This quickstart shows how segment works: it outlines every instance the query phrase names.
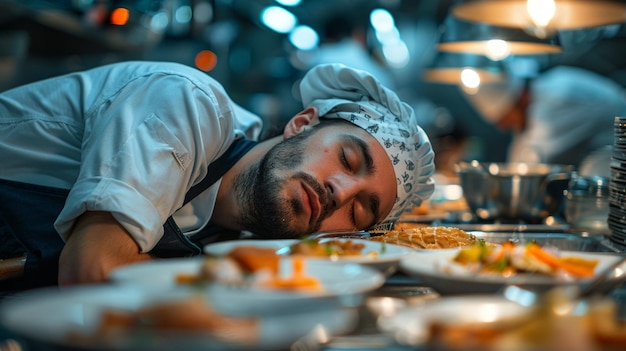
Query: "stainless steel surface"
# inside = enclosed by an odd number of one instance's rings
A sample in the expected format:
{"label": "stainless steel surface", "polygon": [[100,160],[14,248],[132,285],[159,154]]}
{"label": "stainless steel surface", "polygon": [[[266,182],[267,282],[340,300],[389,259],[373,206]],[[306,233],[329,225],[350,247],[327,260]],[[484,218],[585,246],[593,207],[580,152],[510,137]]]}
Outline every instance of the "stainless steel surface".
{"label": "stainless steel surface", "polygon": [[582,176],[575,174],[570,181],[567,189],[565,193],[565,211],[564,215],[566,220],[573,228],[608,231],[609,199],[609,179],[602,176]]}
{"label": "stainless steel surface", "polygon": [[560,250],[569,251],[594,252],[611,252],[616,253],[624,251],[624,249],[611,242],[607,237],[600,235],[588,235],[575,233],[555,232],[550,233],[532,232],[488,232],[472,231],[470,233],[481,239],[483,239],[488,242],[499,244],[511,240],[519,244],[535,242],[544,247],[553,247]]}
{"label": "stainless steel surface", "polygon": [[476,231],[483,232],[489,232],[522,233],[561,233],[569,230],[569,226],[567,225],[526,224],[487,224],[465,223],[461,223],[459,224],[442,224],[446,226],[452,226],[468,232],[472,232]]}
{"label": "stainless steel surface", "polygon": [[474,161],[471,162],[460,162],[455,165],[455,170],[458,175],[468,205],[475,216],[482,220],[510,219],[521,220],[531,223],[537,222],[557,212],[562,204],[565,190],[574,170],[572,165],[514,163],[482,163]]}
{"label": "stainless steel surface", "polygon": [[377,324],[379,316],[384,315],[368,307],[368,302],[377,301],[388,298],[394,301],[401,301],[407,306],[425,303],[439,298],[439,294],[430,288],[422,286],[414,282],[408,283],[403,279],[393,275],[384,286],[370,294],[366,299],[365,304],[358,308],[360,318],[356,330],[349,334],[330,337],[323,330],[317,329],[313,330],[307,335],[301,338],[291,346],[290,351],[311,351],[354,350],[422,350],[420,346],[411,346],[398,343],[391,335],[381,332]]}
{"label": "stainless steel surface", "polygon": [[370,232],[366,231],[337,231],[333,232],[325,232],[315,233],[308,236],[303,239],[314,239],[334,237],[349,238],[367,238],[371,236]]}
{"label": "stainless steel surface", "polygon": [[[463,230],[489,242],[500,243],[511,240],[517,243],[526,243],[534,241],[543,246],[552,246],[560,250],[590,252],[610,252],[617,253],[626,252],[626,245],[621,245],[611,240],[608,235],[588,232],[574,231],[567,225],[523,224],[445,224],[440,226],[451,226]],[[344,232],[330,232],[314,234],[310,238],[340,237],[345,238],[360,238],[364,239],[383,234],[382,232],[356,231],[346,231]]]}
{"label": "stainless steel surface", "polygon": [[626,272],[624,268],[626,264],[626,254],[622,258],[622,259],[600,272],[598,272],[591,282],[586,285],[578,294],[579,297],[584,298],[600,293],[607,293],[612,291],[616,287],[622,284],[626,276]]}

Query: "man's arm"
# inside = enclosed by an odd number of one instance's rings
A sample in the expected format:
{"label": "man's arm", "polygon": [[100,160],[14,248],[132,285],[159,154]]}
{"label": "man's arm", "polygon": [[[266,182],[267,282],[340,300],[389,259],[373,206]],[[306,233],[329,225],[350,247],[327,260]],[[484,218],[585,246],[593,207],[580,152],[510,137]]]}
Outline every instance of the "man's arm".
{"label": "man's arm", "polygon": [[59,285],[66,285],[86,283],[94,283],[106,281],[111,270],[119,266],[136,262],[150,260],[151,256],[145,253],[141,253],[140,248],[131,236],[114,218],[109,212],[86,212],[78,218],[60,256],[58,281]]}

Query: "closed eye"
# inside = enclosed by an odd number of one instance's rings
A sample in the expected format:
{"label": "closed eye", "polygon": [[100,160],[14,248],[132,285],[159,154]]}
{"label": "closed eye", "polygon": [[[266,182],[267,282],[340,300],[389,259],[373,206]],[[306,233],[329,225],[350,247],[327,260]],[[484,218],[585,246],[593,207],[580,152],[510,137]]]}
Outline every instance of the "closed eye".
{"label": "closed eye", "polygon": [[341,154],[340,156],[341,162],[346,169],[350,171],[352,171],[352,169],[350,164],[348,161],[345,150],[343,147],[341,150]]}

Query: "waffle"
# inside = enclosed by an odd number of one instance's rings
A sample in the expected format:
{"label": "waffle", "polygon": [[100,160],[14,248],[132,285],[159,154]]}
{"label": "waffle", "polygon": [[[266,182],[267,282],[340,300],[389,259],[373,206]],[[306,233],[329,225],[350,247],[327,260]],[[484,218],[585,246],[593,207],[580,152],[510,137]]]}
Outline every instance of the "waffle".
{"label": "waffle", "polygon": [[370,240],[414,248],[429,249],[441,249],[461,247],[472,245],[477,243],[478,239],[473,235],[466,232],[460,229],[452,227],[414,227],[388,231],[381,235],[373,236]]}

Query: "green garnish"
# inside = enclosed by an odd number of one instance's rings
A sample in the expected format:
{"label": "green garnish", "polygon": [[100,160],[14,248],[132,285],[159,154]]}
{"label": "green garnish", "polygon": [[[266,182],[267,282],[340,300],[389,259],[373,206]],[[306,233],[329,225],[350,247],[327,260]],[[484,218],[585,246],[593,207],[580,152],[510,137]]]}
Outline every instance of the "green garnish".
{"label": "green garnish", "polygon": [[335,253],[335,252],[334,248],[332,244],[326,244],[325,247],[326,254],[329,256]]}

